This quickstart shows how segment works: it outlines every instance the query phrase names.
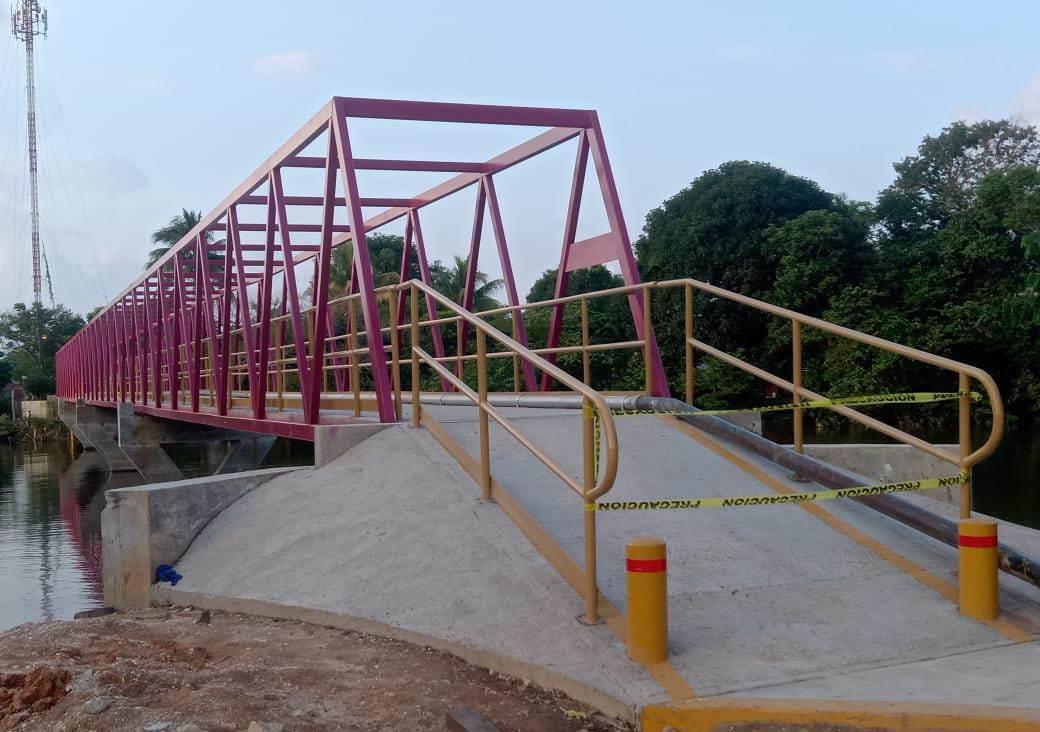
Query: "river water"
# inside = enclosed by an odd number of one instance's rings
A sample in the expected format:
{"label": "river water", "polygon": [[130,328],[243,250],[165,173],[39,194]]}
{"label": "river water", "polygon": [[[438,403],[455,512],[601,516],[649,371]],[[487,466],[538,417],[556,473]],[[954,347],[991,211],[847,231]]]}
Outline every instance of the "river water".
{"label": "river water", "polygon": [[[105,490],[142,483],[136,473],[109,474],[105,460],[96,452],[73,451],[68,442],[61,441],[34,448],[0,445],[0,631],[28,621],[70,618],[78,611],[102,606],[101,581],[101,541],[100,520]],[[187,477],[212,474],[226,454],[228,443],[183,444],[168,452]],[[314,456],[310,445],[279,439],[262,467],[311,464]]]}
{"label": "river water", "polygon": [[[104,460],[96,452],[72,452],[68,443],[61,442],[34,449],[0,445],[0,630],[28,621],[71,617],[76,611],[102,606],[100,520],[105,489],[133,484],[135,474],[120,473],[110,477]],[[976,510],[1040,529],[1040,431],[1009,431],[998,452],[977,469],[973,478]],[[188,477],[211,474],[225,454],[227,444],[180,445],[171,456]],[[309,464],[313,457],[308,445],[279,440],[264,466]],[[815,435],[816,441],[862,441],[862,435],[848,434]],[[927,437],[937,442],[949,441],[951,436],[938,434]]]}

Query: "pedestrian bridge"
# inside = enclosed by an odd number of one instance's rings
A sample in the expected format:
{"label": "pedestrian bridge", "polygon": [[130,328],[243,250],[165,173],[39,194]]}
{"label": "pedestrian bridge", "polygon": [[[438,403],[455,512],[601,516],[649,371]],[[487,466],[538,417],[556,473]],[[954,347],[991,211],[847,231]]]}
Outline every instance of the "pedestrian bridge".
{"label": "pedestrian bridge", "polygon": [[[221,429],[315,441],[319,469],[272,476],[221,503],[179,560],[186,585],[156,598],[278,614],[305,607],[322,623],[343,616],[409,632],[486,665],[511,668],[601,703],[630,708],[724,694],[895,701],[960,701],[979,679],[975,666],[1036,664],[1040,610],[1031,531],[1000,547],[1003,616],[976,621],[957,613],[956,519],[971,516],[970,469],[995,451],[1003,432],[1003,405],[993,378],[976,367],[860,333],[691,279],[642,283],[635,264],[599,122],[591,111],[335,98],[58,353],[59,397],[69,403]],[[805,387],[804,330],[855,342],[887,358],[904,358],[934,366],[937,383],[907,385],[908,393],[929,388],[958,413],[960,442],[952,448],[918,438],[856,404]],[[796,493],[886,483],[868,469],[850,470],[808,454],[802,423],[808,408],[829,409],[925,459],[930,475],[892,475],[892,480],[949,477],[937,500],[910,494],[734,509],[601,513],[597,503]],[[519,302],[494,177],[502,171],[566,142],[576,153],[554,298],[537,304]],[[532,139],[485,161],[398,160],[358,157],[348,127],[359,119],[543,127]],[[646,533],[666,538],[669,548],[672,661],[643,667],[625,657],[623,545]],[[714,358],[790,395],[793,445],[772,444],[730,415],[702,415],[695,408],[697,366]],[[777,319],[790,329],[791,372],[774,374],[717,347],[698,326],[698,304],[717,297]],[[465,289],[458,303],[433,288],[420,219],[425,206],[468,189],[477,194]],[[366,198],[358,188],[358,170],[442,172],[446,180],[407,198]],[[506,286],[506,305],[478,312],[473,301],[485,214],[489,220]],[[377,287],[365,236],[403,218],[406,233],[398,283]],[[642,364],[641,388],[618,392],[592,388],[595,359],[625,352]],[[623,300],[632,318],[632,340],[605,343],[590,316],[591,305],[603,298]],[[590,158],[610,230],[578,241],[576,232]],[[568,273],[591,265],[616,263],[625,284],[614,289],[568,296]],[[980,695],[986,703],[1034,706],[1036,685],[1001,671],[1001,684]],[[342,293],[329,285],[333,250],[345,246],[352,250],[350,281]],[[985,441],[971,443],[971,407],[983,399],[993,419]],[[294,168],[318,170],[313,190],[284,190]],[[531,343],[527,332],[534,316],[549,322],[545,343]],[[672,346],[666,370],[657,342]],[[684,398],[671,398],[668,378]]]}

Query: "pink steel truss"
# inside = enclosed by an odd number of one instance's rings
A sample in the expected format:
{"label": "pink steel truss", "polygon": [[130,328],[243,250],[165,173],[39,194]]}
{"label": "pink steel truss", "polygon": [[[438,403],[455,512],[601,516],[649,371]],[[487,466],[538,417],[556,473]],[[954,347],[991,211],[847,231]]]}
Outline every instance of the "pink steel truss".
{"label": "pink steel truss", "polygon": [[[485,211],[494,237],[509,305],[520,305],[494,175],[572,139],[578,140],[555,293],[565,296],[570,271],[617,261],[626,285],[640,282],[597,114],[593,111],[335,97],[165,254],[57,353],[58,396],[103,405],[130,401],[138,411],[164,417],[312,440],[315,425],[344,421],[342,414],[322,413],[321,399],[329,366],[333,368],[335,390],[345,391],[349,377],[340,357],[326,355],[348,336],[336,333],[330,306],[329,280],[333,249],[349,242],[354,250],[349,292],[359,294],[362,324],[358,334],[367,337],[376,412],[382,422],[395,420],[391,381],[366,236],[393,221],[406,220],[400,274],[407,280],[413,255],[422,280],[430,285],[430,269],[420,221],[421,208],[472,186],[477,190],[463,305],[472,308]],[[358,118],[541,127],[549,129],[485,162],[377,159],[354,156],[347,121]],[[364,197],[358,187],[357,170],[441,172],[454,175],[410,198]],[[272,337],[294,349],[302,410],[267,416],[271,389]],[[588,158],[592,159],[610,228],[605,234],[575,241]],[[323,170],[321,188],[306,195],[285,193],[283,172],[297,167]],[[232,407],[232,356],[244,352],[250,407]],[[639,339],[654,336],[643,333],[642,292],[627,295]],[[563,323],[563,306],[552,311],[547,348],[558,347]],[[297,282],[296,268],[311,260],[310,308]],[[653,382],[659,395],[668,388],[657,350],[653,344]],[[293,223],[288,212],[320,207],[320,223]],[[527,390],[552,387],[546,375],[538,385],[533,368],[525,363],[523,377]],[[435,356],[446,355],[440,329],[433,326]],[[323,145],[324,157],[300,154],[311,144]],[[528,343],[522,316],[516,323],[518,340]],[[406,310],[403,291],[396,307],[399,325]],[[426,302],[429,318],[438,318],[435,301]],[[318,234],[317,243],[300,243],[305,233]],[[284,318],[274,315],[276,288]],[[363,208],[383,209],[366,220]],[[262,241],[246,241],[251,231],[262,235]],[[337,210],[345,214],[346,223],[336,223]]]}

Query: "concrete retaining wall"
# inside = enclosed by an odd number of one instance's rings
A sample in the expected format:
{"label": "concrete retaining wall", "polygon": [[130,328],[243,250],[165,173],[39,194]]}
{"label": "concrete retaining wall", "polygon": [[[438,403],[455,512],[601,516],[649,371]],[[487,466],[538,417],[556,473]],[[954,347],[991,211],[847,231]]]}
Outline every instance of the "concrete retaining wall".
{"label": "concrete retaining wall", "polygon": [[150,601],[150,587],[154,580],[156,568],[162,564],[171,564],[180,558],[197,535],[215,516],[244,494],[273,477],[302,468],[276,468],[111,490],[106,492],[106,507],[102,514],[102,535],[104,594],[106,604],[118,608],[148,607]]}
{"label": "concrete retaining wall", "polygon": [[49,400],[36,400],[34,401],[21,401],[22,418],[30,418],[44,420],[53,420],[57,418],[57,404]]}

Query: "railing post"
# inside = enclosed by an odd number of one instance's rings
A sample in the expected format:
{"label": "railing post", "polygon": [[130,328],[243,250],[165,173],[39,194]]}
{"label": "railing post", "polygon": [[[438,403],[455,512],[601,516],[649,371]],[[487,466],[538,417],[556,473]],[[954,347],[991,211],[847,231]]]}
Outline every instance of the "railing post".
{"label": "railing post", "polygon": [[[514,393],[519,394],[521,390],[520,387],[520,367],[518,354],[514,352],[512,357],[513,373]],[[519,310],[514,310],[511,317],[512,333],[512,339],[518,340],[518,324],[517,319],[519,316]]]}
{"label": "railing post", "polygon": [[401,387],[398,318],[398,306],[396,293],[390,292],[389,302],[390,318],[391,351],[392,371],[392,382],[394,397],[394,407],[395,417],[398,421],[402,418]]}
{"label": "railing post", "polygon": [[685,399],[687,404],[692,404],[694,393],[694,349],[691,343],[693,336],[693,287],[687,283],[684,288],[685,340]]}
{"label": "railing post", "polygon": [[210,406],[213,407],[216,405],[216,380],[215,357],[211,340],[207,340],[207,349],[208,357],[207,361],[208,367],[208,380],[210,389]]}
{"label": "railing post", "polygon": [[[792,383],[794,387],[793,401],[796,405],[802,401],[800,391],[802,387],[802,347],[801,324],[799,320],[792,320]],[[796,407],[793,411],[793,435],[795,452],[804,453],[803,409]]]}
{"label": "railing post", "polygon": [[412,398],[411,408],[412,412],[411,422],[412,428],[419,428],[421,421],[420,385],[420,363],[416,348],[419,344],[419,304],[418,289],[413,282],[410,291],[410,344],[412,349],[411,356],[411,376]]}
{"label": "railing post", "polygon": [[360,354],[358,353],[357,312],[356,299],[350,299],[348,303],[349,337],[351,379],[355,416],[361,416],[360,377]]}
{"label": "railing post", "polygon": [[653,375],[652,356],[653,352],[651,330],[652,332],[651,317],[651,293],[650,286],[648,285],[643,288],[643,329],[644,351],[645,381],[645,389],[648,396],[653,396]]}
{"label": "railing post", "polygon": [[583,507],[584,519],[584,571],[585,585],[584,589],[585,613],[581,619],[583,623],[591,625],[599,623],[598,608],[597,556],[596,535],[596,512],[590,508],[588,497],[594,489],[597,478],[596,474],[594,417],[595,413],[593,405],[588,399],[584,399],[582,412],[583,416],[583,486],[585,498]]}
{"label": "railing post", "polygon": [[491,484],[489,438],[489,418],[486,410],[488,384],[486,350],[486,335],[483,329],[479,325],[476,329],[477,359],[478,383],[478,403],[480,438],[481,482],[482,498],[486,501],[491,500]]}
{"label": "railing post", "polygon": [[591,378],[589,346],[590,345],[588,311],[588,301],[585,297],[580,300],[581,312],[582,361],[583,371],[583,383],[589,386]]}
{"label": "railing post", "polygon": [[282,341],[282,324],[280,320],[276,329],[275,339],[276,345],[275,351],[276,357],[276,386],[279,411],[284,411],[284,393],[285,381],[284,368],[285,350]]}
{"label": "railing post", "polygon": [[[329,383],[329,373],[328,362],[330,358],[327,351],[323,351],[323,356],[321,364],[322,374],[322,386],[323,392],[330,392]],[[335,351],[335,339],[330,342],[330,348]],[[321,397],[319,395],[319,403]]]}
{"label": "railing post", "polygon": [[[971,387],[970,377],[963,372],[959,372],[959,389],[960,395],[958,407],[959,435],[959,454],[962,461],[972,453],[971,436],[971,399],[969,394]],[[972,499],[970,482],[966,481],[960,484],[960,518],[966,519],[971,517]],[[963,470],[970,469],[963,464],[959,466]]]}
{"label": "railing post", "polygon": [[464,380],[464,363],[462,359],[464,354],[463,351],[463,332],[464,326],[462,318],[458,317],[456,320],[456,375],[459,379]]}
{"label": "railing post", "polygon": [[233,396],[235,383],[234,378],[234,370],[236,366],[237,356],[235,353],[236,345],[236,334],[232,331],[227,342],[227,351],[224,356],[226,371],[226,408],[230,410],[233,404]]}

